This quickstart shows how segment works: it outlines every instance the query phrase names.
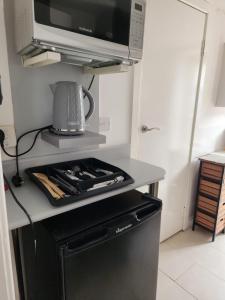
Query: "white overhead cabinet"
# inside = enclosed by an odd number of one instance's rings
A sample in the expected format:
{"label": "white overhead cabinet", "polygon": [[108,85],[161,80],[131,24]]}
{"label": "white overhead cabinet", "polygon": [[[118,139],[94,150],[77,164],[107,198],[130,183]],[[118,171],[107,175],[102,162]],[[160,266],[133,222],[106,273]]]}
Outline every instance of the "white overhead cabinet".
{"label": "white overhead cabinet", "polygon": [[3,0],[0,0],[0,42],[1,40],[0,47],[0,84],[1,88],[0,103],[0,129],[4,129],[7,133],[8,138],[6,146],[9,147],[15,146],[16,140],[15,135],[14,124],[13,109],[12,102],[11,87],[9,71],[8,60],[6,37],[5,24],[4,17],[3,4]]}

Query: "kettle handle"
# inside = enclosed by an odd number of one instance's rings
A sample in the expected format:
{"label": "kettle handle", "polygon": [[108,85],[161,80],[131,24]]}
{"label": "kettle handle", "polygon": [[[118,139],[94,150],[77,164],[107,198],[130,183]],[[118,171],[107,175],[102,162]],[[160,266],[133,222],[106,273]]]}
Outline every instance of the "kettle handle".
{"label": "kettle handle", "polygon": [[85,117],[86,121],[90,118],[94,111],[95,105],[93,98],[91,94],[87,89],[83,87],[83,91],[85,95],[89,99],[90,105],[89,111],[88,112],[86,116]]}

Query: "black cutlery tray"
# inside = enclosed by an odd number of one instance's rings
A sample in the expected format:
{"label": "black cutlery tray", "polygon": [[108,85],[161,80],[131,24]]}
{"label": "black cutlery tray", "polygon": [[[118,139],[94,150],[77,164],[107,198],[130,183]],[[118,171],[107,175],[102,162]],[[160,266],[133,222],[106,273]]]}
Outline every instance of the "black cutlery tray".
{"label": "black cutlery tray", "polygon": [[[128,185],[133,183],[135,181],[128,174],[119,168],[94,158],[84,159],[71,161],[48,165],[30,168],[25,171],[30,178],[44,193],[47,197],[50,203],[54,206],[58,207],[73,203],[77,201],[103,193],[111,191]],[[54,198],[45,186],[41,182],[38,178],[33,175],[35,173],[42,173],[48,176],[55,176],[59,175],[62,179],[70,184],[75,187],[78,191],[78,195],[72,195],[65,191],[67,195],[65,197],[58,199]],[[81,172],[86,171],[97,177],[95,178],[86,178],[81,181],[77,180],[73,180],[67,176],[64,172],[74,169],[75,166],[80,168]],[[124,177],[124,181],[120,182],[107,186],[88,191],[88,189],[92,188],[95,184],[97,184],[116,179],[119,175]],[[99,169],[107,170],[113,174],[107,175],[101,172],[95,172]],[[59,188],[64,191],[62,187]]]}

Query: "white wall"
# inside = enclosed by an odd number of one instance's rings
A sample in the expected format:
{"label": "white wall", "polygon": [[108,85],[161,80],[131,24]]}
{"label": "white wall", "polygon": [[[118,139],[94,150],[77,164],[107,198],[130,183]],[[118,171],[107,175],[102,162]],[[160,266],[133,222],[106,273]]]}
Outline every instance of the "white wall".
{"label": "white wall", "polygon": [[101,75],[99,79],[100,114],[100,118],[110,118],[110,130],[107,132],[101,132],[107,136],[107,146],[117,145],[122,144],[130,144],[131,128],[132,105],[133,97],[133,68],[131,68],[130,72],[126,73],[117,74],[109,75]]}
{"label": "white wall", "polygon": [[217,107],[216,106],[221,70],[223,63],[223,55],[225,39],[225,1],[212,1],[210,4],[203,1],[198,1],[192,0],[193,4],[199,3],[200,7],[204,7],[208,11],[209,15],[208,27],[206,39],[206,50],[204,62],[204,68],[200,94],[195,133],[191,159],[189,185],[190,183],[190,190],[189,199],[186,205],[184,224],[184,229],[191,225],[195,199],[199,164],[198,157],[211,152],[225,149],[225,108]]}
{"label": "white wall", "polygon": [[222,64],[223,54],[225,39],[225,10],[220,10],[213,6],[209,6],[209,16],[208,29],[206,43],[206,52],[204,64],[204,76],[202,83],[197,119],[196,130],[193,148],[193,157],[197,157],[200,155],[221,149],[225,146],[225,108],[216,107],[217,96]]}

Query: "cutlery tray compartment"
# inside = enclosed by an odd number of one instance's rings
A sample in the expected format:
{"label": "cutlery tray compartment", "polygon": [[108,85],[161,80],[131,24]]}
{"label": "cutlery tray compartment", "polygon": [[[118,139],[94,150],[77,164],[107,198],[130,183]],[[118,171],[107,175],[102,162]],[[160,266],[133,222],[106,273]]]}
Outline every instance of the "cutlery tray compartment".
{"label": "cutlery tray compartment", "polygon": [[[80,200],[116,189],[133,183],[134,181],[128,174],[119,168],[94,158],[85,159],[72,161],[36,167],[27,169],[26,172],[31,179],[45,194],[50,202],[54,206],[63,206]],[[57,199],[55,195],[55,189],[58,193],[58,188],[65,194],[62,198],[61,194]]]}

